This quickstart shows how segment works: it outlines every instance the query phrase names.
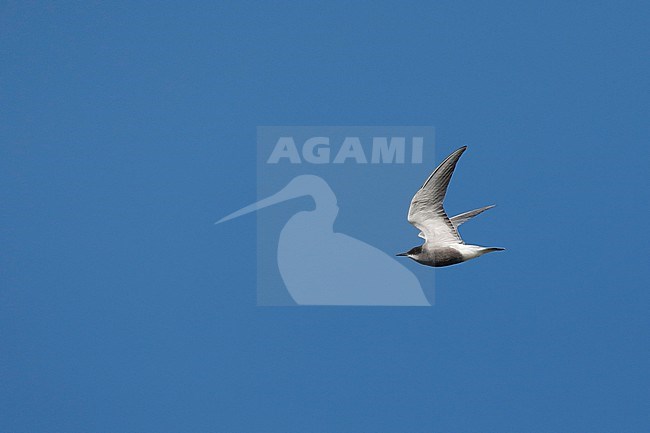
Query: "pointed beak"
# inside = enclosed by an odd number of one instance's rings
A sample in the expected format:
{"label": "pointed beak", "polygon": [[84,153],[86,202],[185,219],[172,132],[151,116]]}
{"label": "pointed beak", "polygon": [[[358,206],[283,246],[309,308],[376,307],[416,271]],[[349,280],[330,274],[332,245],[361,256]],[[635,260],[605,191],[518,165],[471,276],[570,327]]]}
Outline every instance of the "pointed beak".
{"label": "pointed beak", "polygon": [[261,209],[299,196],[302,194],[296,194],[292,193],[286,188],[271,196],[258,201],[243,208],[224,217],[214,224],[219,224],[224,222]]}
{"label": "pointed beak", "polygon": [[400,254],[396,254],[396,256],[408,256],[408,254],[406,253],[398,253]]}

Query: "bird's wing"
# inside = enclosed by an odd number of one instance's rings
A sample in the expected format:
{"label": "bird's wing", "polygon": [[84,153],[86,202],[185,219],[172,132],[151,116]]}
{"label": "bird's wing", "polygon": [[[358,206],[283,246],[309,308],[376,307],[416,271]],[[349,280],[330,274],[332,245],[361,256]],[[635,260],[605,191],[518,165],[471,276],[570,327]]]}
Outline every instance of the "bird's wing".
{"label": "bird's wing", "polygon": [[450,219],[452,223],[456,228],[465,222],[481,213],[494,207],[496,205],[490,205],[477,209],[473,210],[451,217]]}
{"label": "bird's wing", "polygon": [[435,169],[412,199],[408,214],[408,221],[422,232],[427,243],[438,245],[460,244],[464,243],[460,237],[455,227],[447,215],[443,207],[443,203],[449,183],[459,158],[466,149],[465,145],[450,155]]}

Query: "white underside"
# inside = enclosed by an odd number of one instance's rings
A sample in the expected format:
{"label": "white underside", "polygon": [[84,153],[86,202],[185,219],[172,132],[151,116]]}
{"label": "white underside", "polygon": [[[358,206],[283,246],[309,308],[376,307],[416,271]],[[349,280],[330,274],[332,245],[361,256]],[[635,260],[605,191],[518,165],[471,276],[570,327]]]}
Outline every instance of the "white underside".
{"label": "white underside", "polygon": [[481,246],[474,245],[460,244],[449,245],[449,247],[453,248],[460,252],[465,260],[467,260],[478,257],[485,253],[486,248]]}

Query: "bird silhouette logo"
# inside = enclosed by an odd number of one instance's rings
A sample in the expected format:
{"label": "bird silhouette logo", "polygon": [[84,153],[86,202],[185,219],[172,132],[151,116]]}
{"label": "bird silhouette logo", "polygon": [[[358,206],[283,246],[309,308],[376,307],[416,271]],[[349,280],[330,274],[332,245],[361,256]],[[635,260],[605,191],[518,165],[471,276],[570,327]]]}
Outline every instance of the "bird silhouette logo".
{"label": "bird silhouette logo", "polygon": [[337,197],[324,179],[315,175],[300,175],[295,177],[283,188],[273,195],[241,209],[219,220],[218,224],[263,208],[303,196],[311,196],[316,206],[312,211],[301,211],[292,216],[281,230],[277,250],[277,263],[283,281],[292,299],[299,305],[426,306],[430,305],[417,277],[407,268],[390,255],[363,241],[342,233],[334,232],[333,225],[338,213]]}

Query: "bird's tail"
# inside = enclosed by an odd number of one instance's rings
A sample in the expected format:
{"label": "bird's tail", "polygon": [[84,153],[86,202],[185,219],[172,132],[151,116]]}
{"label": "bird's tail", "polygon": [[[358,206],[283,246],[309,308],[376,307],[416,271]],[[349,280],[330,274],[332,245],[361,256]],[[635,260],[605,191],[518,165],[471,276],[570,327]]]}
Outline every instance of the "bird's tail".
{"label": "bird's tail", "polygon": [[505,248],[497,247],[487,247],[482,250],[483,254],[496,251],[501,251],[505,250]]}

